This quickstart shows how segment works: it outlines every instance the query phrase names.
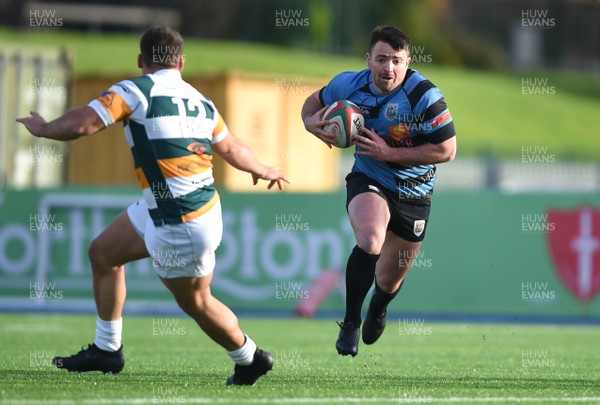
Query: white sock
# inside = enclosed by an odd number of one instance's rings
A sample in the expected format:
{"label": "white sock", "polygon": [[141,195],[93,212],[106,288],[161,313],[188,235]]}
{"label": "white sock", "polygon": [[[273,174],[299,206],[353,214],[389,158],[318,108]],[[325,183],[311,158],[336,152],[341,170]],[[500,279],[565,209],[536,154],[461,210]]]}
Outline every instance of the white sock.
{"label": "white sock", "polygon": [[96,346],[102,350],[113,352],[117,351],[121,347],[122,333],[122,319],[110,321],[105,321],[98,317],[97,316],[96,333],[94,343]]}
{"label": "white sock", "polygon": [[252,364],[253,360],[257,347],[255,343],[245,334],[245,341],[243,345],[239,348],[235,350],[227,352],[228,354],[235,363],[245,366]]}

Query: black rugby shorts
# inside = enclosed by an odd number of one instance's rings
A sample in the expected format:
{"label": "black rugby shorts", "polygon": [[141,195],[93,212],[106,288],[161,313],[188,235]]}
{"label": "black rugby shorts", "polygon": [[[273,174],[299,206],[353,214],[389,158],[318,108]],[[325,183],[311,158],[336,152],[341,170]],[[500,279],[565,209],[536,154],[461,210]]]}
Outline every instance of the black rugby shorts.
{"label": "black rugby shorts", "polygon": [[387,203],[390,213],[390,221],[388,225],[388,230],[400,237],[411,242],[419,242],[423,240],[425,235],[430,212],[431,202],[430,194],[427,198],[414,198],[405,196],[399,192],[395,192],[384,187],[379,183],[362,173],[356,172],[352,172],[346,176],[347,197],[346,208],[354,197],[365,192],[372,192],[377,194],[383,198]]}

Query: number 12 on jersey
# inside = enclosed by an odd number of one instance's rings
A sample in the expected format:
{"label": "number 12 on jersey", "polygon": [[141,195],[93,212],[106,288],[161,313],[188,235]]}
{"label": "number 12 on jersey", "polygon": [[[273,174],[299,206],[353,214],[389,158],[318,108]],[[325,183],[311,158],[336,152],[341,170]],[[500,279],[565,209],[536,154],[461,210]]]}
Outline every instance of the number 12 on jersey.
{"label": "number 12 on jersey", "polygon": [[177,107],[180,120],[181,130],[184,135],[194,136],[198,136],[202,130],[202,126],[206,121],[206,119],[212,120],[214,117],[214,111],[211,105],[206,101],[198,99],[183,99],[179,97],[172,97],[171,100]]}

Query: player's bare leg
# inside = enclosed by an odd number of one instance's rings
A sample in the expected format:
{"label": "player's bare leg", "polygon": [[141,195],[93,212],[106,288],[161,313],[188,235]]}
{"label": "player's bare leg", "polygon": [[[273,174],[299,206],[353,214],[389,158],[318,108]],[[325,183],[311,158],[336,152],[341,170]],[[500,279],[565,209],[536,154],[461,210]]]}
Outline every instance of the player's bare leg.
{"label": "player's bare leg", "polygon": [[422,242],[410,242],[388,231],[386,236],[386,240],[383,246],[381,256],[376,266],[375,285],[375,290],[370,303],[364,325],[362,335],[364,344],[372,344],[379,339],[384,330],[386,324],[387,310],[387,305],[392,301],[399,291],[410,267],[420,248]]}
{"label": "player's bare leg", "polygon": [[227,381],[227,385],[252,385],[261,376],[273,368],[273,360],[270,354],[257,348],[256,344],[240,329],[237,318],[233,312],[211,294],[210,285],[213,276],[212,272],[209,276],[201,277],[161,278],[161,280],[173,294],[178,304],[183,311],[195,320],[202,330],[213,340],[227,350],[231,358],[236,362],[235,373]]}
{"label": "player's bare leg", "polygon": [[126,212],[122,212],[91,244],[88,251],[93,273],[93,285],[96,304],[99,317],[107,321],[120,319],[126,295],[124,264],[136,260],[149,256],[143,239],[135,230]]}
{"label": "player's bare leg", "polygon": [[212,296],[210,289],[210,284],[213,275],[212,273],[205,277],[174,278],[170,279],[161,278],[161,280],[172,293],[181,309],[187,314],[192,317],[205,333],[218,344],[229,351],[235,350],[243,345],[245,340],[244,334],[239,327],[237,318],[229,308]]}
{"label": "player's bare leg", "polygon": [[52,362],[59,368],[64,368],[70,371],[98,371],[118,373],[124,366],[124,357],[122,351],[121,337],[122,331],[122,311],[126,295],[126,289],[124,271],[124,264],[148,256],[144,241],[135,230],[128,217],[127,213],[123,212],[91,243],[89,250],[89,256],[92,267],[94,293],[98,314],[94,344],[74,355],[69,357],[55,357]]}
{"label": "player's bare leg", "polygon": [[376,282],[383,291],[387,293],[392,293],[398,290],[420,249],[422,242],[410,242],[396,235],[392,231],[387,231],[386,240],[383,246],[380,259],[377,264],[376,269]]}
{"label": "player's bare leg", "polygon": [[343,324],[340,324],[341,329],[336,343],[336,347],[339,354],[356,356],[358,349],[358,343],[360,335],[361,311],[364,300],[373,282],[376,267],[386,235],[387,226],[390,219],[390,215],[387,203],[381,196],[373,192],[367,192],[356,195],[351,201],[348,207],[349,218],[355,234],[357,244],[350,255],[346,269],[346,310]]}
{"label": "player's bare leg", "polygon": [[376,255],[380,254],[386,238],[387,227],[390,219],[390,215],[387,203],[382,197],[373,192],[367,192],[355,196],[351,201],[348,207],[348,214],[354,232],[358,247],[369,254]]}

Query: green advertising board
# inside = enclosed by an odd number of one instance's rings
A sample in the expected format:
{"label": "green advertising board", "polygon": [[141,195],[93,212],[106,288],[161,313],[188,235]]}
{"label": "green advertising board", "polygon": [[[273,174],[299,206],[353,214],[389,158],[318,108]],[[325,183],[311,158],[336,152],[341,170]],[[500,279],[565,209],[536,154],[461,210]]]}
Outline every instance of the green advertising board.
{"label": "green advertising board", "polygon": [[[572,195],[545,194],[533,195],[508,195],[495,192],[472,192],[468,193],[439,193],[434,196],[426,238],[418,255],[413,258],[399,256],[399,260],[415,259],[401,294],[391,305],[391,311],[443,315],[599,317],[600,310],[600,225],[600,196],[588,194]],[[342,311],[344,304],[343,273],[348,254],[354,245],[353,234],[346,215],[344,193],[305,194],[287,193],[222,193],[224,236],[218,252],[213,294],[236,310],[292,312],[298,310]],[[121,211],[141,196],[136,189],[79,188],[41,191],[22,191],[6,190],[0,193],[0,309],[93,310],[91,272],[87,256],[88,243]],[[126,265],[128,296],[126,311],[175,311],[175,302],[155,274],[150,259]]]}

